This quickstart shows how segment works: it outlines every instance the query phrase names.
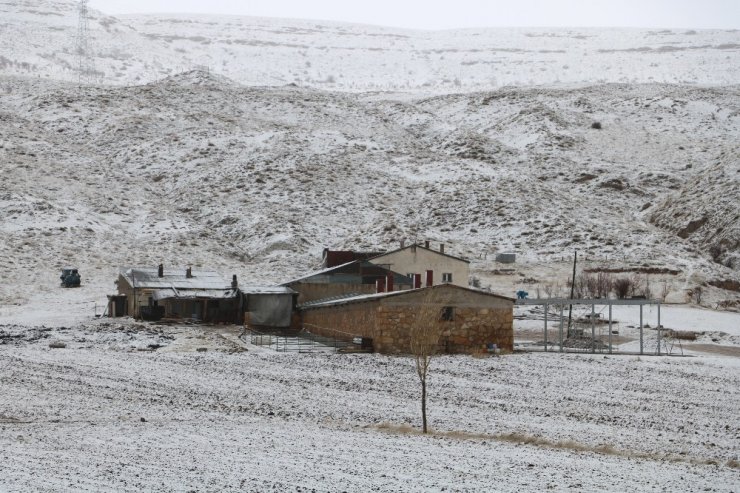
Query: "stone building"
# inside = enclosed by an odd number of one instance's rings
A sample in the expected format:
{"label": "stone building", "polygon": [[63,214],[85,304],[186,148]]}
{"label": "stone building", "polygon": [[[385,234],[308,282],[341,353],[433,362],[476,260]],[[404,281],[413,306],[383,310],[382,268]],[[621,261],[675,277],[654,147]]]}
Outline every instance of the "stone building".
{"label": "stone building", "polygon": [[439,334],[439,353],[471,353],[483,351],[493,343],[503,350],[513,350],[513,313],[514,299],[452,284],[441,284],[433,287],[353,296],[339,299],[319,300],[299,306],[304,327],[312,333],[333,337],[338,333],[350,334],[359,337],[372,339],[374,350],[383,353],[408,353],[412,329],[417,322],[430,323]]}

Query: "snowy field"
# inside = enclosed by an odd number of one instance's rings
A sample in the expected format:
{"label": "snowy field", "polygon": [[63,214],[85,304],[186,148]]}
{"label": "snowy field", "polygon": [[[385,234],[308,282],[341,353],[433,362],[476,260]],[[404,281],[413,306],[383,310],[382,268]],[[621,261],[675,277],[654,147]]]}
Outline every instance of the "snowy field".
{"label": "snowy field", "polygon": [[[161,327],[99,321],[68,328],[30,330],[25,327],[0,325],[0,457],[4,466],[0,490],[139,491],[143,490],[208,491],[238,490],[317,491],[709,491],[739,491],[740,408],[740,359],[711,357],[680,358],[589,355],[521,354],[492,358],[444,357],[435,358],[430,379],[430,417],[434,434],[419,436],[418,385],[410,358],[375,355],[299,354],[277,353],[239,341],[237,328]],[[65,342],[65,349],[49,349],[50,342]]]}

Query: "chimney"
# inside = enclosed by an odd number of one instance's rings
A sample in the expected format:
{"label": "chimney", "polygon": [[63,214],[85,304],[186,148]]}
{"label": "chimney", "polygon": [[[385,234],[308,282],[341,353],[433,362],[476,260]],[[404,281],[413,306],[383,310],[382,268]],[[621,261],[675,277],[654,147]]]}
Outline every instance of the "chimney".
{"label": "chimney", "polygon": [[392,273],[388,273],[386,279],[386,287],[388,292],[392,292],[394,287],[394,274]]}
{"label": "chimney", "polygon": [[413,274],[413,288],[416,289],[422,288],[421,287],[422,282],[422,278],[421,274]]}
{"label": "chimney", "polygon": [[432,287],[433,285],[433,270],[427,270],[426,273],[426,287]]}
{"label": "chimney", "polygon": [[429,239],[428,241],[427,239],[424,243],[424,247],[428,249],[429,249],[430,245]]}
{"label": "chimney", "polygon": [[193,277],[192,272],[192,267],[187,267],[186,272],[186,278],[191,278]]}
{"label": "chimney", "polygon": [[401,249],[405,248],[405,239],[401,239],[403,240],[400,240],[400,247]]}
{"label": "chimney", "polygon": [[385,292],[385,278],[381,278],[376,280],[376,291],[377,293],[381,293]]}
{"label": "chimney", "polygon": [[445,246],[444,244],[440,244],[440,245],[439,249],[440,253],[444,254],[445,252]]}
{"label": "chimney", "polygon": [[162,278],[164,274],[164,269],[163,264],[159,264],[158,267],[158,277]]}
{"label": "chimney", "polygon": [[232,277],[232,281],[231,285],[233,289],[236,289],[238,286],[237,275],[234,274]]}

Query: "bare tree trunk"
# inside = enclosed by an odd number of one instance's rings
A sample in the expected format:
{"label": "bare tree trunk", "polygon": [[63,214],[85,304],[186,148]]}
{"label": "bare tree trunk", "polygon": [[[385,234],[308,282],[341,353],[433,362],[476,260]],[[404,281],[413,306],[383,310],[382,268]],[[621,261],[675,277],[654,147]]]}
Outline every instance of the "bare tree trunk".
{"label": "bare tree trunk", "polygon": [[422,433],[428,433],[427,407],[427,377],[433,356],[437,353],[440,337],[440,323],[443,308],[433,287],[429,288],[426,293],[423,303],[414,317],[414,322],[410,332],[409,350],[413,356],[416,372],[421,385]]}
{"label": "bare tree trunk", "polygon": [[426,377],[424,377],[421,382],[422,388],[421,404],[423,428],[423,433],[427,434],[427,424],[426,401]]}

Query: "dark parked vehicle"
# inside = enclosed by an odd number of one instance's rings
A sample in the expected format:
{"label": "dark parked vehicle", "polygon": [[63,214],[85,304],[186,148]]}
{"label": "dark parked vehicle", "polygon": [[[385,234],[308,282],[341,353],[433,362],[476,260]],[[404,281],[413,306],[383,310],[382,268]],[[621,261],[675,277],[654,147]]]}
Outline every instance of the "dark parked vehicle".
{"label": "dark parked vehicle", "polygon": [[81,278],[77,268],[64,268],[60,277],[62,287],[68,288],[75,287],[80,287],[81,283]]}

